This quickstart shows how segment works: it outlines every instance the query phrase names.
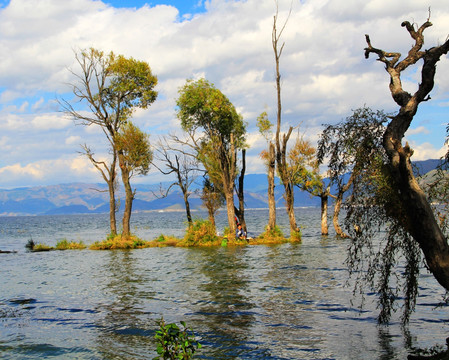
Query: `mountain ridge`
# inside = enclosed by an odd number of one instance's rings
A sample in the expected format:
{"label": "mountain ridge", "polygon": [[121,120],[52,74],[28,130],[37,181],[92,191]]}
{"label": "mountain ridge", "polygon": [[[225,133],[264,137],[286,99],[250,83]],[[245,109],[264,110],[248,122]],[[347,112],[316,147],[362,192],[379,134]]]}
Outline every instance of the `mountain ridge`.
{"label": "mountain ridge", "polygon": [[[109,197],[106,184],[98,183],[94,184],[84,183],[71,183],[65,184],[7,189],[0,189],[0,216],[58,215],[63,214],[86,214],[105,213],[109,212]],[[170,182],[143,184],[135,185],[136,195],[133,205],[133,211],[154,211],[180,209],[184,209],[184,202],[181,192],[175,188],[166,198],[156,195],[162,187],[168,188]],[[267,174],[246,174],[245,179],[245,200],[246,208],[268,208],[267,191]],[[295,206],[300,207],[320,206],[319,198],[311,196],[307,193],[295,188]],[[419,174],[424,174],[435,169],[442,161],[433,159],[414,163]],[[195,189],[189,197],[191,209],[200,209],[202,205],[199,192],[200,186],[196,185]],[[276,178],[275,198],[277,206],[284,206],[283,193],[283,187]],[[123,191],[119,191],[118,195],[121,204],[124,204]]]}

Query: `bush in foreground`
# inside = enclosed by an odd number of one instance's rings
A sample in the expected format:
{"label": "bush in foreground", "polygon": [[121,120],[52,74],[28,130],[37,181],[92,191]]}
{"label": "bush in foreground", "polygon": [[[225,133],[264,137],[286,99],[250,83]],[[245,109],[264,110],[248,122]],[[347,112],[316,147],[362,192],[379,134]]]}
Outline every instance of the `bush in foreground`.
{"label": "bush in foreground", "polygon": [[154,337],[158,343],[157,350],[158,356],[152,360],[165,359],[192,359],[195,352],[199,349],[201,349],[201,345],[195,338],[193,330],[187,328],[185,322],[181,321],[181,328],[174,323],[166,324],[162,317],[158,322],[159,328]]}

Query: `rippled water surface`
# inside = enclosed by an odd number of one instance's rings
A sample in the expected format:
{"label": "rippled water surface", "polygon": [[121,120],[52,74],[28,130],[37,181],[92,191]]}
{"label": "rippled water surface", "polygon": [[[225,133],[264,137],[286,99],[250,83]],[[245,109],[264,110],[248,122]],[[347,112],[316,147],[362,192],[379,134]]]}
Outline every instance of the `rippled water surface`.
{"label": "rippled water surface", "polygon": [[[26,252],[24,246],[29,238],[54,246],[59,239],[82,240],[87,244],[103,239],[108,230],[107,215],[80,216],[0,217],[0,250],[18,250],[12,254],[0,254],[0,358],[5,359],[149,359],[155,356],[153,336],[157,328],[156,321],[163,316],[168,322],[186,321],[195,331],[203,346],[197,357],[207,359],[405,359],[411,346],[426,347],[443,343],[447,335],[447,308],[435,308],[443,293],[431,276],[423,275],[416,313],[412,317],[409,329],[404,331],[396,320],[390,327],[377,327],[376,312],[373,296],[367,296],[364,311],[358,310],[358,299],[352,297],[352,289],[345,286],[348,276],[344,263],[347,243],[332,236],[322,238],[319,232],[319,211],[315,209],[297,209],[298,221],[304,225],[302,244],[187,249],[183,248],[156,248],[126,251],[59,251],[35,253]],[[183,213],[133,213],[133,231],[144,239],[152,239],[162,233],[182,236],[185,226]],[[248,224],[253,233],[260,233],[267,221],[267,211],[248,211]],[[224,226],[223,219],[219,220],[219,229]],[[280,223],[286,220],[280,212]]]}

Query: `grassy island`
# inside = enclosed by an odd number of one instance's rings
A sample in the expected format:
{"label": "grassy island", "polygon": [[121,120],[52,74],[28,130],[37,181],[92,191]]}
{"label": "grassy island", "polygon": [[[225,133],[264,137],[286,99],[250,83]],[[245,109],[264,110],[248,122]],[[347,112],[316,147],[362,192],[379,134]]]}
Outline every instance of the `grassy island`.
{"label": "grassy island", "polygon": [[[286,238],[278,227],[271,230],[267,230],[257,237],[253,238],[242,239],[229,236],[226,229],[224,236],[217,236],[214,228],[208,220],[195,220],[187,229],[184,238],[179,238],[172,236],[167,236],[162,234],[153,240],[144,240],[132,234],[128,236],[118,235],[110,235],[104,240],[93,243],[88,248],[92,250],[136,249],[155,247],[203,247],[226,246],[261,245],[280,244],[290,242],[301,242],[301,233],[294,233],[290,238]],[[78,242],[70,241],[63,239],[58,242],[54,248],[41,243],[35,244],[31,239],[26,246],[29,250],[35,252],[57,250],[77,250],[86,249],[87,247],[82,241]]]}

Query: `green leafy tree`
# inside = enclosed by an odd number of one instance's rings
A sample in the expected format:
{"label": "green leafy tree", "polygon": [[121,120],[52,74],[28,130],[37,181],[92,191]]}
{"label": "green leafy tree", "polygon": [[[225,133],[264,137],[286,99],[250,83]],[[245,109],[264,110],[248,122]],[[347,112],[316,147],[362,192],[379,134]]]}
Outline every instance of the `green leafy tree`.
{"label": "green leafy tree", "polygon": [[177,115],[181,122],[182,128],[189,133],[202,132],[197,141],[197,149],[199,157],[211,179],[219,179],[226,201],[227,215],[231,234],[235,234],[236,229],[234,199],[235,180],[238,174],[237,163],[237,151],[245,147],[245,139],[246,127],[241,117],[227,97],[211,83],[204,79],[195,81],[189,80],[179,91],[177,102],[178,110]]}
{"label": "green leafy tree", "polygon": [[[119,162],[120,169],[126,169],[126,164],[120,162],[125,158],[119,156],[115,142],[116,136],[122,127],[132,115],[133,111],[138,108],[147,109],[156,99],[157,93],[154,89],[157,83],[157,79],[152,73],[148,63],[130,58],[126,58],[122,55],[115,55],[112,51],[108,54],[93,48],[89,48],[74,55],[80,68],[81,72],[70,70],[77,80],[70,85],[76,101],[72,103],[63,99],[60,102],[64,112],[70,116],[77,124],[88,126],[95,125],[100,127],[105,135],[110,146],[112,157],[112,161],[102,164],[104,171],[102,175],[108,185],[110,197],[110,207],[111,233],[116,234],[115,218],[116,206],[115,196],[116,172],[116,162]],[[93,157],[93,152],[85,145],[85,154],[95,166],[100,162]],[[123,229],[123,235],[128,236],[128,229]],[[86,105],[90,111],[84,111]]]}
{"label": "green leafy tree", "polygon": [[149,140],[149,135],[143,132],[131,122],[129,121],[122,126],[119,132],[115,135],[114,140],[118,156],[125,193],[125,206],[123,218],[123,235],[130,235],[130,222],[132,209],[132,205],[135,195],[135,190],[131,188],[130,179],[135,175],[145,175],[148,173],[153,156]]}

